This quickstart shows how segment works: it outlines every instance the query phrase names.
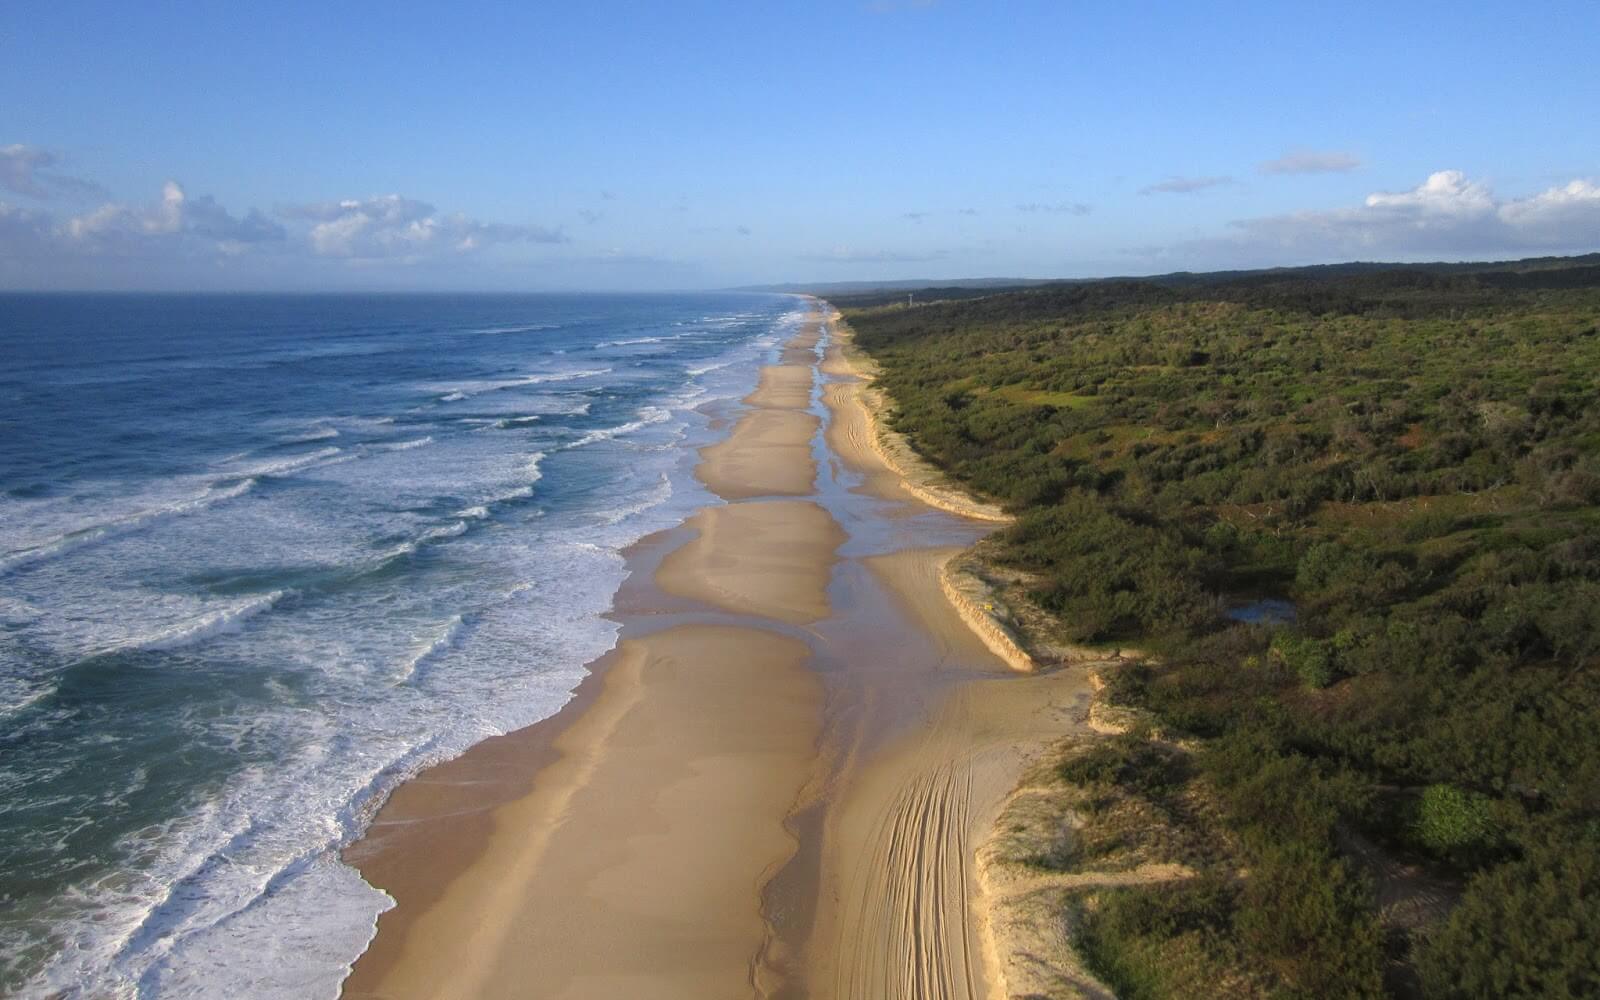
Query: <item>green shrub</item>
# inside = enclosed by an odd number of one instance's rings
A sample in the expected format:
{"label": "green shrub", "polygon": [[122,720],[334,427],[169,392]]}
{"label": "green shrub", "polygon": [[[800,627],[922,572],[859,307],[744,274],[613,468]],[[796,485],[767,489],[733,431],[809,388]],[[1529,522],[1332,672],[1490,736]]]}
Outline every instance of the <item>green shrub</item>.
{"label": "green shrub", "polygon": [[1414,832],[1417,841],[1429,850],[1442,857],[1464,857],[1480,852],[1494,844],[1498,838],[1492,815],[1492,801],[1486,796],[1445,784],[1434,784],[1425,790],[1419,803]]}
{"label": "green shrub", "polygon": [[1332,683],[1335,675],[1333,662],[1328,645],[1315,639],[1287,634],[1282,634],[1274,639],[1271,651],[1275,658],[1294,674],[1305,686],[1320,689]]}
{"label": "green shrub", "polygon": [[1289,986],[1288,995],[1307,998],[1339,997],[1349,998],[1382,996],[1382,954],[1380,934],[1368,889],[1351,873],[1347,865],[1314,848],[1291,843],[1266,849],[1246,880],[1240,901],[1239,934],[1244,947],[1274,969]]}
{"label": "green shrub", "polygon": [[1417,963],[1428,1000],[1575,1000],[1600,996],[1600,873],[1600,842],[1590,836],[1566,843],[1558,842],[1532,851],[1527,857],[1476,876],[1446,924],[1421,945]]}
{"label": "green shrub", "polygon": [[1237,889],[1221,879],[1199,878],[1187,883],[1102,891],[1086,911],[1074,935],[1074,943],[1091,971],[1114,990],[1119,1000],[1182,1000],[1213,995],[1222,981],[1241,982],[1240,955],[1231,940]]}

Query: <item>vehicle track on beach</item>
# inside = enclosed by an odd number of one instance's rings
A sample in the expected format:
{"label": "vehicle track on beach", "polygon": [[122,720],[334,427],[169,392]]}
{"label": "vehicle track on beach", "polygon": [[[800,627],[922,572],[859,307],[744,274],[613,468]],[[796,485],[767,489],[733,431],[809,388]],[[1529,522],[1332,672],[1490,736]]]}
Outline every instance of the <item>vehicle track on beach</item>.
{"label": "vehicle track on beach", "polygon": [[[832,740],[845,750],[825,786],[817,918],[804,950],[806,970],[792,995],[817,1000],[986,1000],[1004,990],[977,863],[978,847],[991,837],[994,821],[1028,762],[1053,738],[1081,723],[1088,681],[1072,673],[1032,674],[996,655],[943,585],[946,564],[958,548],[912,545],[860,560],[898,607],[905,627],[918,637],[915,655],[886,647],[883,660],[835,691],[841,710]],[[824,437],[831,458],[862,477],[860,491],[881,499],[951,514],[951,507],[922,496],[883,452],[867,386],[831,339],[818,370],[821,400],[829,414]]]}
{"label": "vehicle track on beach", "polygon": [[847,915],[840,929],[857,940],[838,942],[841,962],[835,973],[834,994],[839,997],[913,997],[946,1000],[977,996],[977,960],[968,935],[971,775],[965,764],[953,761],[931,772],[914,776],[894,798],[880,820],[855,881],[856,899],[846,904]]}

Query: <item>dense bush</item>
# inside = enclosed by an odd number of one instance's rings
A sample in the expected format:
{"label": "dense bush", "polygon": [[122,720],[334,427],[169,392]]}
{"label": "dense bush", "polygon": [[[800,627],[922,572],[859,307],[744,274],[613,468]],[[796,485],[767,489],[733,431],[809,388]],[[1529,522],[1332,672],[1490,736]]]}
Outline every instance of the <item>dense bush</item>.
{"label": "dense bush", "polygon": [[1591,835],[1583,840],[1535,848],[1525,857],[1478,876],[1469,886],[1465,898],[1446,923],[1422,948],[1419,963],[1426,996],[1439,1000],[1575,1000],[1600,996],[1600,965],[1596,958],[1596,942],[1600,940],[1600,842]]}
{"label": "dense bush", "polygon": [[1240,895],[1237,934],[1243,947],[1276,973],[1285,984],[1284,995],[1307,998],[1361,998],[1382,996],[1382,954],[1380,936],[1370,893],[1347,864],[1299,841],[1272,846],[1260,853]]}
{"label": "dense bush", "polygon": [[[1231,949],[1296,995],[1361,996],[1381,990],[1374,901],[1340,847],[1354,829],[1388,852],[1420,855],[1467,887],[1461,907],[1418,954],[1430,991],[1442,997],[1594,994],[1600,950],[1574,945],[1576,929],[1595,935],[1593,871],[1574,867],[1600,817],[1600,382],[1600,268],[1545,261],[1512,268],[1356,269],[1088,283],[848,314],[860,343],[879,360],[898,426],[928,458],[1016,511],[1017,523],[997,536],[1000,558],[1033,578],[1033,596],[1077,641],[1150,643],[1162,656],[1113,677],[1111,697],[1148,709],[1164,731],[1201,740],[1200,771],[1251,871],[1226,917],[1207,917],[1205,954]],[[1140,973],[1124,961],[1167,961],[1176,934],[1131,895],[1110,897],[1093,921],[1099,953],[1136,995],[1174,995],[1160,968]],[[1172,759],[1119,744],[1066,778],[1157,786]],[[1223,615],[1231,603],[1264,597],[1292,600],[1293,623],[1237,625]],[[1182,913],[1212,911],[1163,894]]]}
{"label": "dense bush", "polygon": [[1240,961],[1234,941],[1233,926],[1237,905],[1237,888],[1222,880],[1207,879],[1144,890],[1113,890],[1100,894],[1079,925],[1076,938],[1091,970],[1114,989],[1119,1000],[1173,1000],[1214,995],[1219,985],[1235,977],[1233,971]]}

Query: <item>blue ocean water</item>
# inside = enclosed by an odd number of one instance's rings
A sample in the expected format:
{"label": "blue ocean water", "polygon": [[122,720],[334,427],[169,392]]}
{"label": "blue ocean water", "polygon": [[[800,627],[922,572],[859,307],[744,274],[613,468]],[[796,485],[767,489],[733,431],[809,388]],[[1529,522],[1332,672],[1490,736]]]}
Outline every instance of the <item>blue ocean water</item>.
{"label": "blue ocean water", "polygon": [[709,500],[692,479],[692,446],[705,438],[704,402],[749,391],[759,365],[800,314],[789,296],[0,296],[0,995],[331,997],[389,900],[337,859],[393,785],[425,765],[553,713],[616,632],[604,613],[624,573],[619,549]]}

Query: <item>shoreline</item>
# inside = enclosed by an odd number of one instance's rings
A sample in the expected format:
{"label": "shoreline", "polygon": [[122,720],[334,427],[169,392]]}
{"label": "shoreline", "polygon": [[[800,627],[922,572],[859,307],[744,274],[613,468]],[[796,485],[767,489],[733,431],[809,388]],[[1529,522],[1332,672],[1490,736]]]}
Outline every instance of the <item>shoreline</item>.
{"label": "shoreline", "polygon": [[741,406],[725,439],[702,448],[697,476],[725,501],[633,546],[613,617],[623,625],[617,648],[594,663],[566,706],[547,720],[484,743],[402,785],[344,857],[396,900],[345,984],[344,997],[517,996],[533,981],[550,997],[881,996],[991,996],[1003,989],[1004,947],[990,927],[975,858],[1007,796],[1045,743],[1085,724],[1091,690],[1082,670],[1022,675],[1028,654],[995,641],[993,620],[950,583],[949,561],[987,529],[930,502],[885,454],[860,376],[844,355],[835,312],[820,302]]}

